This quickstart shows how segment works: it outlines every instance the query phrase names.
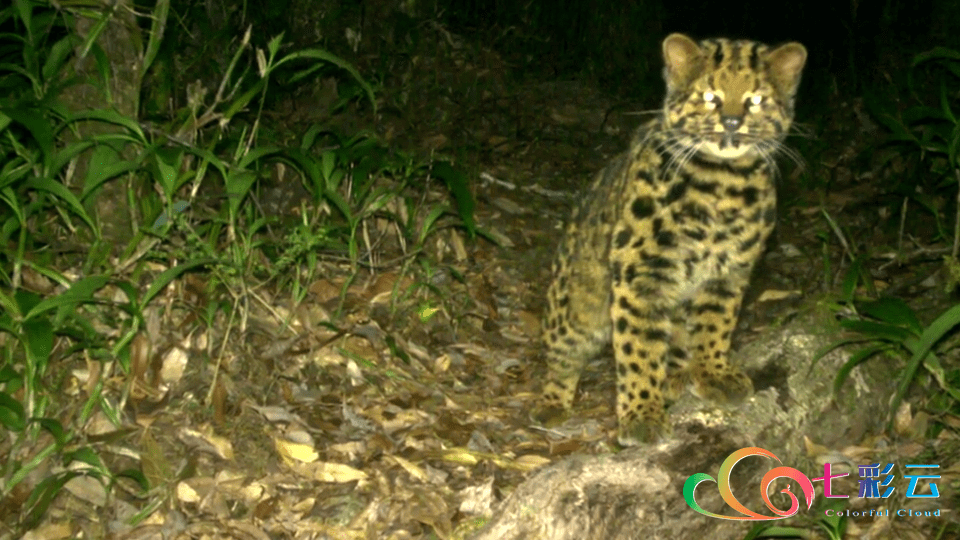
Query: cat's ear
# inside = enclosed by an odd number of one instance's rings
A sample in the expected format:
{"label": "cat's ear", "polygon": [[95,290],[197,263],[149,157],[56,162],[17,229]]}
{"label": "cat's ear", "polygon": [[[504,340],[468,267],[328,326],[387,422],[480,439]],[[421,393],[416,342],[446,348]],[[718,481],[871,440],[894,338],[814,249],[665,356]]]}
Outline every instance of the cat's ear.
{"label": "cat's ear", "polygon": [[801,43],[792,42],[783,45],[769,52],[767,57],[768,71],[772,80],[780,92],[787,96],[793,96],[796,92],[807,56],[807,51]]}
{"label": "cat's ear", "polygon": [[687,84],[700,73],[703,68],[703,58],[700,46],[693,40],[687,36],[679,33],[674,33],[665,38],[662,45],[665,65],[664,76],[667,86],[668,92]]}

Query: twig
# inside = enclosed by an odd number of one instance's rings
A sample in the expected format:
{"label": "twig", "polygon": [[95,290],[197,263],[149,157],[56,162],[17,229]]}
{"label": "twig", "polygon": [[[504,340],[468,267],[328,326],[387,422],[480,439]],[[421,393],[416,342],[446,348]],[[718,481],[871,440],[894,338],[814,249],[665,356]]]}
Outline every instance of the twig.
{"label": "twig", "polygon": [[839,240],[844,249],[846,255],[853,261],[855,255],[839,227],[832,218],[823,206],[821,206],[821,211],[835,235]]}
{"label": "twig", "polygon": [[906,216],[908,208],[908,204],[909,198],[905,196],[904,198],[901,210],[901,215],[899,231],[898,236],[898,241],[897,250],[898,254],[902,253],[903,247],[903,242]]}
{"label": "twig", "polygon": [[952,252],[952,259],[956,260],[958,256],[958,251],[960,251],[960,168],[955,168],[954,171],[958,182],[957,203],[957,210],[955,213],[955,217],[954,240]]}

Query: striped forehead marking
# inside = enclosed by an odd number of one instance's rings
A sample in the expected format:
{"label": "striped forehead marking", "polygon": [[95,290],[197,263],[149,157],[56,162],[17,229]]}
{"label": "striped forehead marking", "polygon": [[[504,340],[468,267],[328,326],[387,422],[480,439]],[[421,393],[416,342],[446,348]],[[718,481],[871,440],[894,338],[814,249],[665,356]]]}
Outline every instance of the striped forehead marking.
{"label": "striped forehead marking", "polygon": [[712,51],[711,57],[713,70],[720,69],[740,70],[749,69],[754,72],[761,68],[761,55],[768,50],[766,46],[758,42],[746,41],[733,41],[721,39],[713,39],[700,42],[704,51]]}

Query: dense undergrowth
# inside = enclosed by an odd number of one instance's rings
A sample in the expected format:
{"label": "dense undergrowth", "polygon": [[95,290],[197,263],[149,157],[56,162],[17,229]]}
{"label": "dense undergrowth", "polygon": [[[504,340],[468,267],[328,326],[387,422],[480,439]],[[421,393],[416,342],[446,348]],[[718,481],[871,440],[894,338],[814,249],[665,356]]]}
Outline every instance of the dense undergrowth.
{"label": "dense undergrowth", "polygon": [[[264,135],[263,103],[280,87],[321,75],[347,81],[333,108],[377,108],[377,92],[350,63],[320,48],[281,53],[282,34],[258,46],[251,44],[251,30],[231,44],[233,53],[215,92],[191,87],[185,106],[159,114],[155,107],[150,124],[118,112],[108,102],[112,60],[98,42],[113,14],[54,9],[19,0],[0,12],[0,150],[3,166],[0,172],[0,245],[1,362],[0,367],[0,423],[8,436],[2,444],[0,499],[5,500],[2,520],[21,532],[36,525],[55,496],[72,477],[89,476],[110,487],[120,478],[132,479],[145,494],[153,487],[141,470],[110,470],[81,431],[97,410],[116,420],[135,386],[145,380],[151,367],[141,350],[146,308],[173,290],[181,290],[188,276],[203,276],[197,319],[210,326],[218,318],[239,326],[250,303],[262,301],[261,290],[289,290],[298,304],[307,295],[307,285],[329,270],[325,259],[345,263],[354,278],[365,267],[397,267],[413,275],[430,264],[429,240],[439,231],[454,228],[474,237],[473,204],[465,173],[446,159],[424,159],[383,145],[369,130],[348,134],[318,123],[290,141]],[[170,13],[167,2],[156,3],[144,38],[142,74],[149,71],[159,52]],[[306,196],[281,213],[270,213],[259,201],[270,182],[298,183]],[[85,404],[77,410],[63,410],[64,374],[75,369],[86,370]],[[93,86],[105,100],[97,107],[71,108],[62,98],[82,85]],[[101,393],[106,380],[117,377],[130,381],[118,402]],[[23,493],[23,480],[52,460],[54,472]],[[96,79],[82,78],[72,70],[85,54],[95,64]],[[84,39],[74,31],[79,19],[90,15],[101,24]],[[140,81],[128,81],[127,92],[141,94]],[[431,296],[429,287],[396,293]]]}

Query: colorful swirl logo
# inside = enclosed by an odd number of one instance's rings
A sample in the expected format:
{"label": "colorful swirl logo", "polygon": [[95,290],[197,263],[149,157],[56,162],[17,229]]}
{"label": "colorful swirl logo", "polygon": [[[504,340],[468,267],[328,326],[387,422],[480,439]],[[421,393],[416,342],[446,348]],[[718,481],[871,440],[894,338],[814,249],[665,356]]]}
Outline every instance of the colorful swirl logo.
{"label": "colorful swirl logo", "polygon": [[[728,520],[742,520],[759,521],[785,519],[794,515],[799,511],[799,502],[788,486],[780,492],[788,494],[792,501],[790,509],[785,511],[777,509],[769,500],[768,489],[771,483],[778,478],[790,478],[796,481],[803,492],[808,511],[812,505],[814,498],[814,490],[811,480],[797,469],[781,466],[768,471],[762,478],[760,489],[762,498],[767,506],[776,516],[766,516],[755,512],[742,505],[737,499],[730,488],[730,475],[733,468],[740,460],[750,456],[764,456],[782,463],[772,452],[758,447],[747,447],[739,450],[729,455],[721,465],[718,474],[719,481],[704,473],[697,473],[689,477],[684,484],[683,495],[686,502],[693,510],[710,517]],[[698,485],[706,481],[717,482],[720,495],[727,505],[744,516],[729,516],[717,514],[704,509],[695,501],[695,492]]]}

